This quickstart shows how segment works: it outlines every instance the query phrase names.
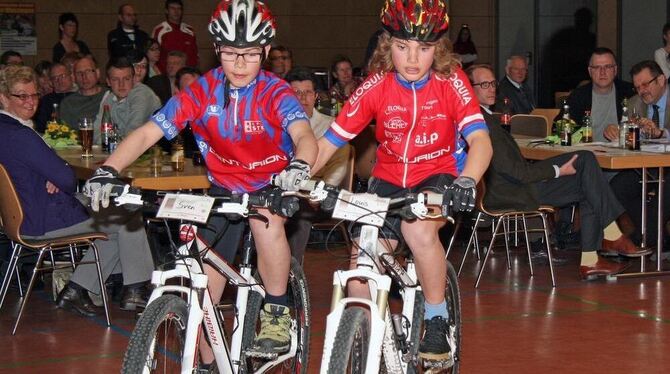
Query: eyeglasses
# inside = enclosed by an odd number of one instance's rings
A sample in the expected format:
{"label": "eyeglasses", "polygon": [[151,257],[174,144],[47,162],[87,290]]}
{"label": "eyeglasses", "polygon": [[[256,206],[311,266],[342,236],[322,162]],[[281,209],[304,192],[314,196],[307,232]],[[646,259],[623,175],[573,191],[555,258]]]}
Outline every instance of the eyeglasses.
{"label": "eyeglasses", "polygon": [[472,86],[479,86],[483,89],[487,89],[491,87],[496,88],[498,84],[498,82],[494,80],[490,81],[486,81],[478,83],[472,84]]}
{"label": "eyeglasses", "polygon": [[260,52],[254,52],[238,53],[230,51],[222,50],[217,50],[221,60],[225,62],[236,62],[239,57],[242,57],[245,63],[259,63],[263,54]]}
{"label": "eyeglasses", "polygon": [[135,68],[141,69],[145,69],[149,66],[148,65],[147,63],[134,63],[133,66]]}
{"label": "eyeglasses", "polygon": [[9,95],[18,99],[23,102],[25,102],[29,100],[29,99],[33,99],[34,101],[38,101],[40,95],[37,93],[33,94],[11,94]]}
{"label": "eyeglasses", "polygon": [[657,80],[660,75],[658,75],[646,82],[641,84],[638,86],[634,86],[634,89],[638,92],[645,89],[649,88],[650,85]]}
{"label": "eyeglasses", "polygon": [[50,79],[53,81],[59,81],[64,79],[69,75],[66,73],[65,73],[58,75],[54,76],[50,76]]}
{"label": "eyeglasses", "polygon": [[288,56],[274,56],[269,58],[274,61],[277,60],[288,60],[291,58]]}
{"label": "eyeglasses", "polygon": [[314,95],[315,91],[311,90],[294,90],[296,96],[301,97],[308,97]]}
{"label": "eyeglasses", "polygon": [[95,69],[88,69],[84,70],[75,72],[75,75],[78,77],[83,77],[87,75],[95,73]]}
{"label": "eyeglasses", "polygon": [[616,65],[614,64],[610,64],[606,65],[592,65],[588,68],[596,71],[612,71],[615,69]]}

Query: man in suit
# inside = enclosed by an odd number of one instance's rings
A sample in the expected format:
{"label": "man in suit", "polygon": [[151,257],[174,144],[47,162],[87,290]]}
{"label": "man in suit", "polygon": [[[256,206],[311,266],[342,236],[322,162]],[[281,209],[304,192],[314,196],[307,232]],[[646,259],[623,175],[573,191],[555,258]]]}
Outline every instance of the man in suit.
{"label": "man in suit", "polygon": [[160,99],[162,105],[165,105],[172,96],[178,92],[176,78],[177,72],[182,68],[186,66],[187,57],[185,53],[181,51],[176,50],[168,53],[165,74],[160,74],[150,78],[147,82],[147,86],[149,86]]}
{"label": "man in suit", "polygon": [[[608,48],[600,47],[594,50],[589,61],[588,71],[592,82],[585,85],[575,88],[571,93],[567,100],[570,110],[570,116],[578,125],[582,124],[585,111],[591,111],[594,141],[602,142],[610,140],[605,137],[605,130],[609,125],[618,126],[622,116],[622,103],[625,98],[629,98],[634,95],[633,84],[617,78],[618,68],[614,52]],[[618,130],[614,140],[618,142]],[[558,116],[562,117],[562,111]]]}
{"label": "man in suit", "polygon": [[[635,113],[640,117],[637,122],[641,127],[641,131],[651,138],[659,138],[670,139],[670,98],[667,80],[660,67],[655,61],[647,60],[638,63],[633,66],[630,72],[637,95],[632,97],[629,102],[629,116]],[[641,169],[621,171],[611,182],[611,186],[619,200],[631,217],[636,227],[641,227],[641,202],[642,196],[640,187]],[[652,199],[648,209],[647,228],[648,237],[655,238],[658,232],[656,214],[656,199]],[[664,174],[665,178],[664,191],[665,196],[663,209],[665,220],[670,216],[670,177],[670,168],[664,168]],[[611,125],[607,128],[605,136],[613,141],[618,138],[618,126]],[[641,239],[641,234],[638,229],[631,238],[636,241]],[[656,170],[650,171],[651,179],[657,178]],[[650,187],[650,191],[654,191],[657,185],[653,183]],[[665,233],[666,239],[670,233]]]}
{"label": "man in suit", "polygon": [[507,61],[505,70],[507,75],[499,81],[496,109],[500,111],[504,110],[504,99],[507,98],[510,100],[510,106],[511,114],[528,114],[535,108],[533,96],[529,86],[525,84],[528,72],[528,66],[525,57],[521,56],[511,56]]}
{"label": "man in suit", "polygon": [[503,209],[536,210],[540,205],[567,206],[577,203],[580,205],[580,216],[582,224],[581,240],[582,252],[579,271],[582,279],[589,280],[601,275],[611,275],[622,271],[627,265],[609,261],[597,254],[637,257],[651,253],[651,251],[638,248],[621,232],[615,220],[624,210],[610,189],[592,152],[582,151],[567,153],[534,163],[530,163],[524,159],[516,142],[509,133],[505,131],[491,115],[489,107],[494,104],[496,95],[495,77],[492,69],[486,65],[473,65],[466,71],[482,107],[482,111],[488,126],[493,147],[494,156],[485,176],[487,188],[484,204],[491,209]]}

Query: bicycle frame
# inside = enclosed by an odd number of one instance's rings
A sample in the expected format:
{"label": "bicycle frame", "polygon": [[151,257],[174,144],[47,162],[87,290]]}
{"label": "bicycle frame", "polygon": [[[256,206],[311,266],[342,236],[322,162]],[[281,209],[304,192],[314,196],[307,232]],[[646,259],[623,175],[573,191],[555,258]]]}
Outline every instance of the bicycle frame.
{"label": "bicycle frame", "polygon": [[[378,373],[386,329],[394,330],[391,321],[388,317],[388,297],[392,280],[390,276],[379,273],[379,255],[385,251],[384,247],[379,248],[377,240],[379,230],[376,226],[364,225],[361,230],[359,254],[356,269],[336,271],[333,276],[333,295],[331,301],[331,310],[327,317],[326,329],[321,368],[320,373],[326,374],[330,360],[333,345],[342,315],[347,306],[351,304],[366,305],[370,310],[370,338],[368,347],[365,373]],[[351,278],[367,280],[370,289],[371,299],[344,296],[347,283]],[[410,323],[413,319],[415,296],[420,287],[404,287],[402,291],[403,304],[402,313]],[[404,276],[414,284],[418,282],[414,263],[408,260]],[[408,361],[401,359],[403,373],[407,370]],[[372,259],[365,253],[373,253],[376,258]],[[376,266],[373,262],[377,262]]]}
{"label": "bicycle frame", "polygon": [[[235,374],[239,372],[241,362],[243,358],[242,347],[243,329],[249,292],[254,291],[265,297],[264,288],[253,278],[251,266],[241,266],[239,272],[214,252],[210,250],[202,257],[202,261],[210,266],[227,278],[228,282],[238,287],[236,302],[236,316],[231,340],[229,348],[223,335],[222,316],[217,312],[207,288],[208,278],[198,260],[192,257],[186,257],[178,261],[174,269],[162,271],[158,270],[153,272],[151,282],[155,287],[149,299],[148,304],[166,293],[178,293],[184,295],[188,303],[188,323],[184,345],[184,350],[181,360],[182,365],[181,374],[190,374],[197,365],[198,340],[202,327],[209,338],[219,372]],[[197,235],[197,226],[182,223],[180,231],[186,230],[189,240],[178,248],[178,256],[191,256],[189,249],[195,244],[199,253],[208,247]],[[291,344],[291,350],[260,367],[256,372],[261,373],[280,362],[294,356],[297,350],[297,344]],[[190,286],[166,284],[173,279],[190,280]],[[291,342],[297,342],[296,326],[291,327]]]}

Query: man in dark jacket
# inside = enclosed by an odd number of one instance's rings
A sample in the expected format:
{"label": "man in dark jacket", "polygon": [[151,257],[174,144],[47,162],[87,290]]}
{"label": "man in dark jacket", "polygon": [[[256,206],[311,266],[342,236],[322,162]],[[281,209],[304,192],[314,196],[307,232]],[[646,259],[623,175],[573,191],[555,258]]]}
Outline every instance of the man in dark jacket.
{"label": "man in dark jacket", "polygon": [[504,105],[504,98],[509,99],[509,109],[512,114],[529,114],[535,108],[533,94],[530,88],[526,83],[528,72],[528,65],[525,56],[512,56],[507,59],[507,63],[505,68],[506,76],[499,81],[498,86],[496,110],[501,112],[505,110]]}
{"label": "man in dark jacket", "polygon": [[109,32],[107,36],[107,44],[110,59],[127,56],[128,52],[133,50],[140,51],[142,55],[145,53],[144,49],[149,38],[148,34],[137,27],[137,17],[134,8],[129,4],[124,4],[119,7],[118,14],[119,21],[116,29]]}
{"label": "man in dark jacket", "polygon": [[579,203],[582,226],[581,239],[582,251],[580,273],[582,279],[592,279],[599,275],[610,275],[618,273],[625,268],[624,264],[611,262],[597,255],[598,250],[601,254],[639,257],[652,252],[638,248],[621,232],[615,220],[624,210],[612,192],[592,152],[584,151],[567,153],[534,163],[530,163],[524,159],[516,142],[509,133],[505,131],[491,115],[489,107],[495,103],[496,80],[492,69],[486,65],[474,65],[467,69],[469,78],[482,107],[482,112],[489,128],[494,154],[485,178],[487,189],[483,204],[492,209],[505,209],[536,210],[541,204],[561,207]]}
{"label": "man in dark jacket", "polygon": [[[571,93],[567,100],[570,110],[570,116],[578,125],[582,124],[585,111],[591,111],[594,141],[603,142],[609,141],[603,134],[608,125],[617,124],[621,121],[623,99],[631,97],[635,94],[631,83],[616,78],[618,69],[614,52],[607,48],[601,47],[595,49],[590,58],[588,69],[591,80],[588,84],[575,88]],[[562,111],[558,116],[562,116]]]}

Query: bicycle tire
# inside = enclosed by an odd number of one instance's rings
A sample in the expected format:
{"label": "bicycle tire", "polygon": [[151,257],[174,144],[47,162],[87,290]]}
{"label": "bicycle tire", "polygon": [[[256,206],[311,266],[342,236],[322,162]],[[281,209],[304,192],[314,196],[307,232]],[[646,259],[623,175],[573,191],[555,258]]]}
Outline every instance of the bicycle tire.
{"label": "bicycle tire", "polygon": [[[458,276],[452,264],[447,261],[447,283],[445,289],[445,299],[447,303],[449,317],[448,321],[449,339],[453,339],[455,348],[452,352],[453,362],[453,366],[440,372],[443,373],[458,374],[460,369],[461,353],[461,305],[460,292],[458,284]],[[412,352],[412,357],[418,357],[419,342],[423,333],[424,299],[422,292],[417,292],[415,300],[414,313],[410,335],[410,345]],[[416,367],[409,365],[407,372],[409,374],[421,373],[421,367]]]}
{"label": "bicycle tire", "polygon": [[[311,305],[309,299],[309,291],[303,269],[296,259],[292,258],[287,291],[289,302],[289,307],[292,318],[296,320],[298,340],[298,347],[295,358],[281,363],[266,372],[273,373],[282,373],[305,374],[308,366],[311,317]],[[249,295],[247,305],[247,312],[245,317],[242,347],[243,352],[252,346],[256,334],[259,314],[263,304],[263,299],[259,293],[251,291]],[[253,359],[243,359],[241,367],[241,373],[253,372]],[[255,278],[260,281],[260,276],[255,273]]]}
{"label": "bicycle tire", "polygon": [[[179,296],[168,294],[160,297],[149,304],[138,321],[131,335],[127,349],[125,353],[121,371],[124,374],[141,374],[148,365],[151,372],[172,373],[181,373],[181,359],[184,345],[188,315],[188,307],[185,301]],[[153,344],[157,338],[161,341],[174,343],[172,349],[165,349],[166,344]],[[167,322],[165,329],[160,328]],[[152,344],[155,348],[150,352]]]}
{"label": "bicycle tire", "polygon": [[366,361],[369,342],[369,328],[368,311],[360,307],[352,307],[344,310],[342,314],[333,344],[327,371],[328,374],[339,374],[343,373],[360,374],[365,373]]}

